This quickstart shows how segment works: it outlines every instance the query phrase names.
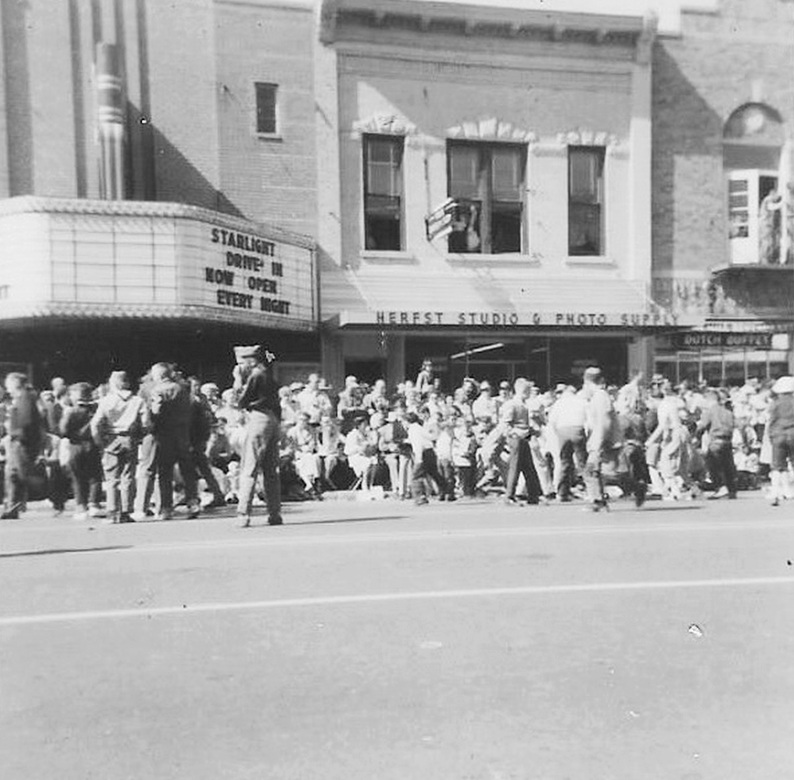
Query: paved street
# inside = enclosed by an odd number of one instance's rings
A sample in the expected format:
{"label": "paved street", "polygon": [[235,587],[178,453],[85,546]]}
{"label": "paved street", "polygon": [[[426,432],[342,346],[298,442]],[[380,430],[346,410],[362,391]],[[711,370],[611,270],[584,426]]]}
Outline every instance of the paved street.
{"label": "paved street", "polygon": [[794,503],[773,510],[756,494],[741,494],[738,501],[652,503],[639,512],[620,500],[608,514],[586,514],[578,506],[506,507],[487,501],[421,507],[394,501],[331,501],[287,506],[285,527],[238,529],[228,512],[191,520],[116,526],[82,523],[37,508],[27,519],[0,524],[0,763],[4,780],[55,778],[273,778],[279,780],[494,780],[699,778],[781,780],[794,778]]}

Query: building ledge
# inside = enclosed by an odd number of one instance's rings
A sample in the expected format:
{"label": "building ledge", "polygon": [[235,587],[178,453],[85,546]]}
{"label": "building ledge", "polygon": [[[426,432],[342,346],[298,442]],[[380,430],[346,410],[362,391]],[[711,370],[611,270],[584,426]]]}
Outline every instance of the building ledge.
{"label": "building ledge", "polygon": [[725,264],[714,267],[710,270],[710,274],[714,277],[718,277],[733,274],[745,273],[749,272],[755,274],[766,275],[783,274],[794,275],[794,265],[766,264]]}

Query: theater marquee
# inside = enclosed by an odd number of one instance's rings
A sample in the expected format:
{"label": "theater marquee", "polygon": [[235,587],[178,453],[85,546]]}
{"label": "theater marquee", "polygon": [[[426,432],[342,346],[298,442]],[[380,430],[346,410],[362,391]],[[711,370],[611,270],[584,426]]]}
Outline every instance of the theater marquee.
{"label": "theater marquee", "polygon": [[179,204],[118,201],[90,201],[23,197],[7,199],[0,208],[0,300],[0,320],[34,316],[125,318],[136,317],[217,321],[289,330],[313,330],[318,326],[313,243],[308,238],[270,229],[204,209]]}

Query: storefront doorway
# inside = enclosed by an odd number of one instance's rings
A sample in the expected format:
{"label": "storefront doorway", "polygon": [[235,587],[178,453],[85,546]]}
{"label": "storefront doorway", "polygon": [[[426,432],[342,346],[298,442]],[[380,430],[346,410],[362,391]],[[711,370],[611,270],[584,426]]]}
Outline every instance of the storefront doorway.
{"label": "storefront doorway", "polygon": [[549,388],[560,382],[578,384],[586,367],[595,365],[601,368],[610,383],[624,383],[627,372],[627,338],[608,338],[557,336],[515,335],[496,332],[488,335],[437,337],[407,337],[405,344],[406,378],[415,379],[425,358],[431,359],[444,390],[451,390],[460,385],[464,377],[471,377],[478,381],[488,380],[495,387],[502,381],[513,382],[519,375],[530,379],[543,388]]}

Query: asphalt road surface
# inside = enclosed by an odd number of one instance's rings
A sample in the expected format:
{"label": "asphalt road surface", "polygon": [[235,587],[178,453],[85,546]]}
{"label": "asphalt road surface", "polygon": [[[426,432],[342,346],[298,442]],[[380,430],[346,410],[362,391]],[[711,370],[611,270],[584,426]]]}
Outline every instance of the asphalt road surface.
{"label": "asphalt road surface", "polygon": [[399,501],[334,501],[286,506],[286,526],[239,529],[227,511],[192,520],[112,526],[55,518],[40,507],[21,520],[0,522],[0,776],[5,780],[147,778],[317,780],[696,780],[792,780],[794,768],[794,501],[773,509],[749,492],[735,501],[653,502],[640,511],[618,500],[610,513],[587,514],[579,506],[507,507],[488,501],[419,507]]}

